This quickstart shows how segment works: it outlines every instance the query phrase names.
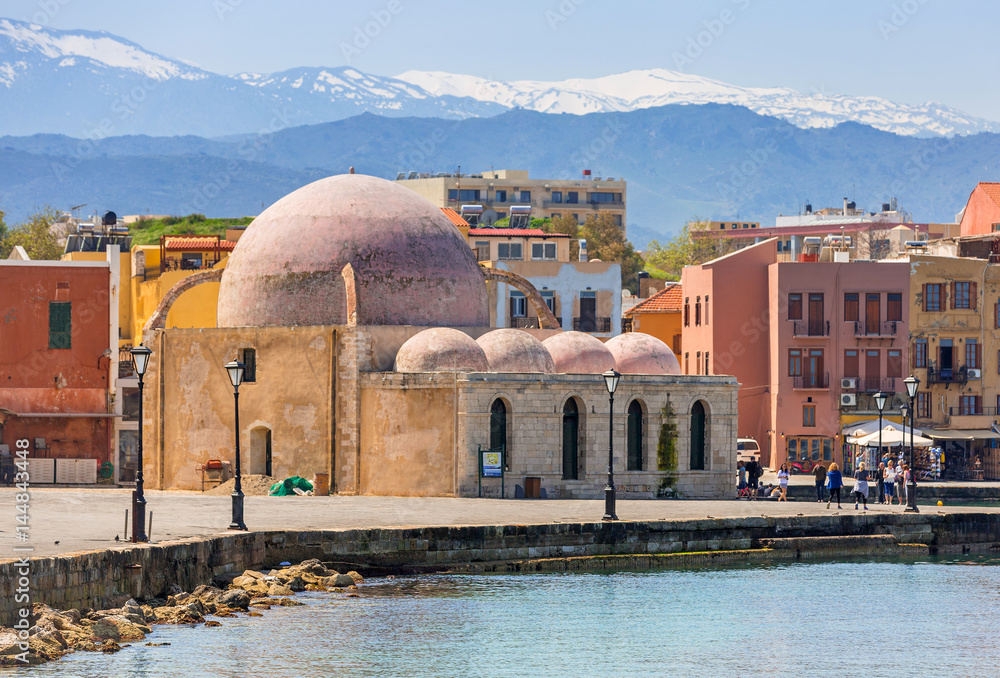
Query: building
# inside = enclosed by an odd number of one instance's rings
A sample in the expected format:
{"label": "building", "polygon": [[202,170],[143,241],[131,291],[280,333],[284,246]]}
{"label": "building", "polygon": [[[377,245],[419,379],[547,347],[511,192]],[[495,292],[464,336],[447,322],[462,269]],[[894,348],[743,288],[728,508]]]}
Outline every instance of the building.
{"label": "building", "polygon": [[[486,275],[467,243],[441,210],[398,184],[360,175],[342,175],[315,182],[274,203],[248,227],[221,275],[216,328],[166,328],[164,312],[150,319],[144,339],[153,352],[147,377],[144,440],[147,487],[190,489],[201,487],[196,468],[211,458],[234,462],[233,437],[239,435],[247,472],[282,476],[327,473],[337,493],[424,496],[514,496],[537,489],[552,497],[601,498],[606,481],[610,413],[602,411],[610,399],[600,374],[614,366],[624,375],[614,400],[615,477],[621,497],[728,497],[735,479],[736,381],[729,376],[682,376],[671,349],[651,336],[634,332],[603,341],[582,332],[491,327]],[[223,365],[235,357],[254,368],[240,388],[240,429],[234,432],[234,393]],[[502,453],[503,478],[482,473],[482,451]]]}
{"label": "building", "polygon": [[775,468],[782,463],[800,461],[806,466],[818,461],[845,463],[842,428],[873,415],[872,395],[879,391],[896,394],[886,409],[897,412],[907,363],[909,268],[905,262],[836,261],[831,252],[820,252],[815,261],[779,262],[775,238],[701,265],[685,267],[682,278],[684,303],[682,369],[688,375],[731,373],[740,381],[739,414],[740,436],[757,438],[765,464]]}
{"label": "building", "polygon": [[1000,183],[994,182],[979,182],[971,193],[966,205],[959,215],[960,236],[986,235],[1000,230]]}
{"label": "building", "polygon": [[[570,261],[571,238],[566,234],[546,233],[538,229],[511,229],[469,228],[467,238],[480,263],[501,271],[508,271],[528,281],[537,289],[548,308],[557,318],[562,329],[582,331],[605,337],[619,335],[621,326],[621,269],[619,263],[596,261]],[[494,327],[540,328],[538,313],[523,291],[505,282],[498,281],[489,283],[490,324]]]}
{"label": "building", "polygon": [[712,231],[728,231],[748,229],[756,229],[760,226],[759,222],[751,222],[736,220],[729,220],[725,221],[712,221],[708,222],[708,229]]}
{"label": "building", "polygon": [[120,412],[116,389],[118,317],[112,310],[118,307],[119,259],[117,246],[111,246],[101,261],[72,262],[16,260],[0,261],[0,417],[0,454],[11,454],[17,440],[28,439],[32,485],[55,482],[95,482],[103,469],[106,476],[117,461],[112,454],[116,412]]}
{"label": "building", "polygon": [[670,345],[675,355],[682,355],[682,325],[683,295],[682,286],[678,283],[673,283],[625,312],[626,321],[631,323],[631,331],[647,333]]}
{"label": "building", "polygon": [[[530,207],[530,218],[573,217],[582,225],[590,215],[609,213],[624,231],[626,224],[626,181],[620,178],[592,176],[590,170],[584,170],[581,179],[531,179],[527,170],[492,170],[474,174],[448,173],[428,174],[413,172],[399,174],[395,182],[418,193],[438,207],[456,209],[472,226],[491,225],[497,220],[511,217],[513,207]],[[462,206],[477,206],[482,209],[463,213]]]}

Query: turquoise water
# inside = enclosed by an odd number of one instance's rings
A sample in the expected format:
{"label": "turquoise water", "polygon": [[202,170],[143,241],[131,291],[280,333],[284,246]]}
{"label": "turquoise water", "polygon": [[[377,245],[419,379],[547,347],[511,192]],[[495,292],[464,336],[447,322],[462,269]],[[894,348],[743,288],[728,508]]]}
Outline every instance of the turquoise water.
{"label": "turquoise water", "polygon": [[114,655],[78,653],[48,665],[18,671],[33,676],[178,678],[264,676],[268,678],[311,676],[379,677],[536,676],[862,676],[997,676],[1000,663],[997,616],[1000,611],[1000,561],[966,556],[956,560],[809,563],[759,567],[596,574],[424,576],[366,583],[357,598],[311,593],[297,595],[308,607],[274,608],[260,618],[221,619],[221,628],[158,627],[149,640],[172,643],[169,647],[131,646]]}

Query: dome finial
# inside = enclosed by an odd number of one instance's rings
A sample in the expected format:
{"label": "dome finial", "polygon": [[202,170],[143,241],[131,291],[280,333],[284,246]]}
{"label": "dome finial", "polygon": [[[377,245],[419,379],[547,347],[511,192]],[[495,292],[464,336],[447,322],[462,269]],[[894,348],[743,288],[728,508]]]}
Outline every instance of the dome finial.
{"label": "dome finial", "polygon": [[353,175],[354,173],[355,175],[355,170],[354,166],[350,166],[349,170],[349,174]]}

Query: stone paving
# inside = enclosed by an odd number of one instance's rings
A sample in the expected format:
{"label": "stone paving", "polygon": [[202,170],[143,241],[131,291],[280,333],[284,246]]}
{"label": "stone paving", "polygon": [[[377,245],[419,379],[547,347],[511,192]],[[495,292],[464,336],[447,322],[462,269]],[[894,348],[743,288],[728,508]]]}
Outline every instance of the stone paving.
{"label": "stone paving", "polygon": [[[535,500],[348,496],[296,497],[246,497],[245,521],[251,529],[335,529],[428,526],[597,522],[604,514],[604,500]],[[128,547],[124,539],[125,511],[131,507],[130,489],[32,489],[29,510],[32,556],[49,556],[85,550]],[[837,508],[810,501],[777,502],[773,500],[745,501],[619,500],[616,514],[622,521],[673,520],[759,516],[793,516],[838,513]],[[152,517],[149,533],[153,541],[181,539],[195,536],[226,533],[231,517],[231,501],[229,496],[206,496],[198,492],[150,491],[145,494]],[[27,545],[15,541],[15,489],[0,489],[0,551],[0,560],[14,557],[13,547]],[[920,507],[924,512],[1000,512],[1000,507],[974,508],[928,505]],[[871,512],[902,512],[901,507],[871,505]],[[842,512],[853,512],[853,503],[844,502]]]}

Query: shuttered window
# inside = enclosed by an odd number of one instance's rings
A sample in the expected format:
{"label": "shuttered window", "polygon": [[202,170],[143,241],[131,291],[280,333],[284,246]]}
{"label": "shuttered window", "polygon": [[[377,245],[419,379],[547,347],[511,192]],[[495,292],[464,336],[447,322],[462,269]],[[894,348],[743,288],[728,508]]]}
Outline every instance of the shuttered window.
{"label": "shuttered window", "polygon": [[49,307],[49,349],[71,349],[71,302],[50,302]]}

